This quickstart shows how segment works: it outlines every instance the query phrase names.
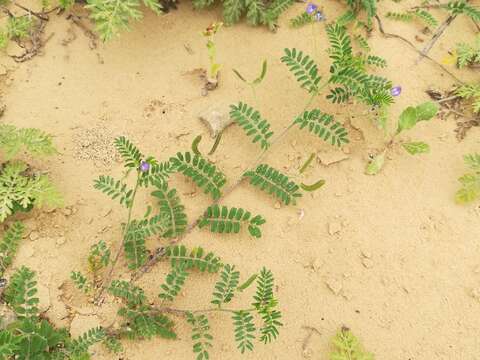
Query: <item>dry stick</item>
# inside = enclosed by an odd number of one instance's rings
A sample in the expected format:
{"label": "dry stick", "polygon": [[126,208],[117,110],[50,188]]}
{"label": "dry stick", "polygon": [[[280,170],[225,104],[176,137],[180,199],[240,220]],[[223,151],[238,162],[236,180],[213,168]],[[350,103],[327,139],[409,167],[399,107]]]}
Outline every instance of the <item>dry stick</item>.
{"label": "dry stick", "polygon": [[[142,277],[146,273],[150,271],[150,269],[164,257],[166,251],[166,247],[160,247],[155,250],[154,254],[144,267],[135,273],[132,274],[131,280],[135,281]],[[270,149],[285,136],[288,132],[295,124],[293,121],[289,126],[282,131],[271,143],[269,149],[263,150],[247,169],[246,171],[253,170],[264,158]],[[206,210],[199,217],[189,225],[186,231],[180,236],[172,241],[169,245],[174,245],[182,240],[197,227]],[[240,176],[233,185],[226,189],[222,196],[213,202],[210,206],[216,205],[240,185],[244,179],[244,177]],[[319,88],[317,92],[313,92],[302,113],[306,111],[322,88],[324,87],[329,83],[326,83]]]}
{"label": "dry stick", "polygon": [[[412,42],[405,38],[399,35],[391,33],[385,32],[382,21],[378,15],[375,16],[381,33],[385,38],[395,38],[400,40],[404,42],[410,46],[413,50],[420,54],[422,54]],[[458,78],[453,74],[444,66],[426,54],[421,56],[429,60],[435,64],[459,83],[461,84],[465,84],[466,83]]]}
{"label": "dry stick", "polygon": [[457,16],[456,13],[455,15],[451,15],[440,25],[435,33],[431,39],[422,50],[419,58],[415,61],[416,66],[428,53],[450,24],[454,21]]}

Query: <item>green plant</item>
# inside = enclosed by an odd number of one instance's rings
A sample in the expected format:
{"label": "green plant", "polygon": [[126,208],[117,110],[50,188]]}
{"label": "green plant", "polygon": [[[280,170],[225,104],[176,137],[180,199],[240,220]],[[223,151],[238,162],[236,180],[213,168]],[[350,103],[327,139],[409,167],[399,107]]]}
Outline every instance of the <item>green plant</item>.
{"label": "green plant", "polygon": [[0,222],[5,221],[7,217],[18,211],[30,211],[33,207],[52,206],[60,206],[63,200],[57,190],[46,175],[37,174],[24,162],[20,160],[12,160],[20,151],[24,150],[35,156],[42,156],[55,154],[56,152],[50,136],[37,129],[18,129],[13,126],[7,125],[0,125],[0,148],[4,153],[6,161],[1,164],[0,173]]}
{"label": "green plant", "polygon": [[464,161],[466,165],[471,171],[458,179],[461,184],[461,188],[456,192],[455,198],[457,203],[464,204],[472,202],[477,199],[480,195],[480,154],[475,153],[464,156]]}
{"label": "green plant", "polygon": [[38,308],[39,300],[36,296],[37,292],[37,283],[35,279],[35,273],[26,267],[21,267],[11,277],[9,286],[5,290],[3,297],[7,305],[15,312],[16,320],[5,329],[0,331],[0,358],[8,360],[17,359],[21,360],[38,359],[66,359],[78,360],[90,358],[88,351],[89,347],[105,339],[106,333],[103,328],[94,328],[77,338],[73,340],[65,329],[56,329],[46,320],[40,317],[40,313]]}
{"label": "green plant", "polygon": [[455,93],[463,99],[472,100],[472,106],[473,112],[478,113],[480,112],[480,84],[465,84],[467,85],[463,85],[456,90]]}
{"label": "green plant", "polygon": [[[257,0],[247,0],[243,1],[239,0],[225,0],[223,3],[223,17],[226,24],[231,25],[239,21],[244,16],[246,16],[247,23],[251,25],[267,25],[271,30],[275,30],[277,26],[276,22],[277,22],[279,16],[295,2],[292,0],[275,0],[271,1]],[[193,4],[196,9],[200,9],[213,6],[215,2],[214,0],[194,0]]]}
{"label": "green plant", "polygon": [[233,68],[233,71],[237,77],[251,88],[253,95],[256,101],[256,87],[261,84],[261,83],[264,79],[267,73],[267,62],[265,59],[262,63],[262,66],[261,71],[257,78],[251,81],[246,80],[244,76],[237,70]]}
{"label": "green plant", "polygon": [[[386,147],[380,154],[373,158],[371,162],[367,165],[366,174],[371,175],[377,174],[383,168],[386,152],[393,145],[398,135],[406,130],[412,129],[418,122],[431,120],[437,113],[439,108],[437,104],[432,102],[426,102],[414,107],[410,106],[403,110],[399,118],[396,131],[391,137],[390,141],[387,143]],[[400,145],[410,154],[413,155],[425,153],[428,153],[430,149],[427,143],[419,141],[414,141],[410,142],[405,142]]]}
{"label": "green plant", "polygon": [[480,10],[478,6],[473,6],[468,3],[468,0],[453,0],[442,6],[444,8],[452,14],[455,15],[463,14],[469,17],[476,22],[480,21]]}
{"label": "green plant", "polygon": [[209,68],[207,72],[207,86],[211,89],[217,87],[219,70],[221,69],[221,64],[216,63],[216,55],[217,51],[216,46],[214,42],[214,37],[224,24],[220,22],[215,22],[206,28],[207,29],[203,31],[202,35],[208,39],[206,45],[208,53],[209,63]]}
{"label": "green plant", "polygon": [[360,342],[347,327],[342,327],[341,329],[332,340],[335,350],[330,354],[329,359],[332,360],[374,360],[374,355],[364,350],[362,345]]}
{"label": "green plant", "polygon": [[6,25],[6,29],[0,29],[0,49],[5,49],[7,46],[10,40],[21,41],[30,36],[30,31],[34,24],[31,14],[20,16],[15,16],[10,13]]}
{"label": "green plant", "polygon": [[438,22],[427,10],[421,9],[416,9],[405,12],[387,12],[386,17],[394,20],[406,22],[411,22],[415,20],[419,20],[421,22],[425,25],[431,28],[434,28],[438,26]]}
{"label": "green plant", "polygon": [[466,66],[473,66],[480,65],[480,36],[477,35],[474,44],[461,43],[457,44],[456,52],[457,58],[457,65],[460,69]]}
{"label": "green plant", "polygon": [[19,222],[14,222],[8,229],[4,234],[2,239],[0,243],[0,279],[4,273],[8,266],[10,266],[16,253],[19,244],[22,238],[24,231],[24,225]]}
{"label": "green plant", "polygon": [[[372,27],[372,20],[375,16],[377,12],[377,0],[346,0],[347,6],[350,8],[336,20],[341,25],[346,25],[353,22],[355,23],[356,27],[361,26],[365,27],[370,30]],[[365,15],[365,19],[360,18],[362,13],[366,14]]]}

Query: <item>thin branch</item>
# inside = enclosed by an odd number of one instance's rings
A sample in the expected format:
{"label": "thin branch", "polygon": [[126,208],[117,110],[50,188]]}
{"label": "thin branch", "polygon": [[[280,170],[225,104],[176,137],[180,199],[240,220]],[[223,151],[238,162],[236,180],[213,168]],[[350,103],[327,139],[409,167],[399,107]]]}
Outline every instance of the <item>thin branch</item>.
{"label": "thin branch", "polygon": [[417,64],[425,57],[447,28],[456,18],[457,16],[456,14],[452,14],[439,26],[431,39],[425,46],[422,50],[420,54],[420,57],[417,59],[416,64]]}

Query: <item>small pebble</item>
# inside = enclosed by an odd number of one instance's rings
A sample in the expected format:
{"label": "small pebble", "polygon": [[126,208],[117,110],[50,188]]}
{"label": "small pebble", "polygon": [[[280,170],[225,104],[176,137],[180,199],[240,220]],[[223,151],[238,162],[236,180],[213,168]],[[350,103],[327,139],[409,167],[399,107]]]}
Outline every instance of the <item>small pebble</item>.
{"label": "small pebble", "polygon": [[39,237],[40,237],[38,232],[34,231],[32,231],[29,236],[29,237],[31,241],[35,241],[39,239]]}

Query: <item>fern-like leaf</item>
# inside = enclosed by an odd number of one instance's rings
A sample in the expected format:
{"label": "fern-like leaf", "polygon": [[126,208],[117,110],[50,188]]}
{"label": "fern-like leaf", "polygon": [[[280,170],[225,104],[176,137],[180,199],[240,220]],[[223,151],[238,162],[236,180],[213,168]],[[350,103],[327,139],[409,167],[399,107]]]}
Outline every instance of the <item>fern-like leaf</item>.
{"label": "fern-like leaf", "polygon": [[234,326],[235,340],[237,344],[237,347],[243,355],[246,350],[253,351],[253,341],[255,338],[254,334],[256,330],[253,320],[253,317],[250,312],[241,310],[234,312],[232,318]]}
{"label": "fern-like leaf", "polygon": [[290,180],[287,176],[266,164],[261,164],[253,171],[247,171],[244,175],[244,177],[249,178],[251,184],[272,195],[282,201],[285,205],[296,204],[296,198],[300,197],[303,195],[298,191],[300,187],[294,182]]}
{"label": "fern-like leaf", "polygon": [[341,146],[342,145],[349,142],[347,130],[338,122],[334,120],[333,116],[322,112],[318,108],[310,111],[305,111],[302,116],[300,116],[295,119],[295,123],[300,125],[300,130],[307,127],[309,131],[313,133],[323,140],[328,141],[333,145]]}
{"label": "fern-like leaf", "polygon": [[172,267],[184,267],[185,270],[194,269],[204,272],[215,273],[219,271],[222,266],[222,264],[219,257],[215,256],[212,252],[207,253],[200,247],[194,248],[189,252],[185,246],[181,245],[175,245],[166,249],[166,257],[170,259]]}
{"label": "fern-like leaf", "polygon": [[89,293],[92,288],[92,285],[88,280],[81,272],[77,271],[72,271],[70,275],[70,278],[78,289],[85,293]]}
{"label": "fern-like leaf", "polygon": [[223,16],[226,24],[231,25],[239,21],[246,8],[246,0],[223,0]]}
{"label": "fern-like leaf", "polygon": [[266,344],[271,342],[276,339],[279,333],[278,328],[283,325],[280,321],[281,317],[280,311],[276,310],[277,301],[274,297],[273,293],[274,279],[271,271],[263,268],[257,278],[257,287],[256,292],[253,298],[256,300],[252,304],[263,319],[263,325],[260,330],[261,334],[260,340]]}
{"label": "fern-like leaf", "polygon": [[343,327],[337,334],[333,340],[333,344],[335,347],[335,351],[331,353],[329,359],[332,360],[374,360],[373,354],[366,352],[363,347],[359,341],[352,333],[347,327]]}
{"label": "fern-like leaf", "polygon": [[351,60],[353,52],[350,38],[346,32],[345,28],[337,23],[333,23],[326,27],[327,36],[330,42],[329,57],[333,60],[333,65],[340,64],[344,63],[347,60]]}
{"label": "fern-like leaf", "polygon": [[144,293],[143,289],[133,285],[129,282],[122,280],[113,280],[107,289],[110,294],[126,301],[129,307],[139,306],[144,304],[148,301]]}
{"label": "fern-like leaf", "polygon": [[467,173],[457,180],[461,183],[461,187],[456,193],[455,200],[456,198],[457,203],[464,204],[472,202],[480,197],[480,154],[471,154],[464,157],[465,164],[470,168],[471,172]]}
{"label": "fern-like leaf", "polygon": [[108,350],[112,353],[117,354],[121,353],[123,351],[123,347],[121,342],[115,337],[113,336],[107,335],[103,343]]}
{"label": "fern-like leaf", "polygon": [[167,301],[173,301],[175,297],[179,294],[183,286],[188,275],[188,273],[185,269],[185,265],[181,266],[173,267],[168,275],[166,276],[165,283],[161,285],[161,291],[159,295],[158,295],[160,299]]}
{"label": "fern-like leaf", "polygon": [[177,153],[176,157],[172,157],[170,161],[177,171],[190,178],[196,183],[198,187],[202,188],[205,194],[210,194],[214,200],[220,198],[222,188],[226,182],[226,178],[224,174],[217,169],[217,167],[200,155],[196,154],[192,155],[189,151],[184,153]]}
{"label": "fern-like leaf", "polygon": [[199,229],[208,226],[210,231],[214,233],[239,233],[243,222],[247,224],[249,232],[253,237],[260,238],[262,235],[260,227],[267,221],[260,215],[253,216],[250,212],[243,209],[233,207],[229,209],[225,206],[221,207],[215,204],[215,205],[208,207],[207,210],[199,223]]}
{"label": "fern-like leaf", "polygon": [[386,17],[393,20],[407,22],[411,22],[413,19],[413,14],[411,13],[388,12],[387,11]]}
{"label": "fern-like leaf", "polygon": [[162,314],[155,313],[150,306],[144,305],[133,308],[121,308],[118,313],[122,317],[126,320],[126,324],[123,329],[123,335],[126,335],[130,339],[149,339],[155,336],[167,339],[176,339],[176,335],[173,328],[174,324],[168,317]]}
{"label": "fern-like leaf", "polygon": [[307,11],[302,11],[300,14],[291,19],[290,20],[290,26],[294,28],[299,28],[312,23],[316,20],[315,19],[313,15],[306,12]]}
{"label": "fern-like leaf", "polygon": [[258,25],[262,23],[265,17],[266,10],[265,7],[263,0],[245,0],[245,2],[247,10],[246,19],[247,17],[247,22],[252,25]]}
{"label": "fern-like leaf", "polygon": [[132,221],[130,225],[125,234],[124,242],[124,246],[125,256],[128,261],[128,265],[129,269],[134,270],[139,268],[145,264],[147,260],[147,256],[148,252],[146,248],[145,243],[146,234],[144,229],[140,226],[138,222]]}
{"label": "fern-like leaf", "polygon": [[213,299],[211,303],[220,307],[224,304],[230,302],[234,295],[236,289],[239,283],[240,273],[239,271],[235,271],[235,267],[228,264],[224,264],[222,272],[221,270],[220,278],[215,285],[215,289],[213,293]]}
{"label": "fern-like leaf", "polygon": [[116,181],[113,177],[101,175],[94,183],[94,188],[101,191],[108,196],[113,200],[119,199],[121,205],[125,205],[128,209],[132,204],[133,190],[128,188],[127,185],[120,180]]}
{"label": "fern-like leaf", "polygon": [[56,154],[57,151],[52,142],[52,136],[38,129],[32,128],[27,128],[19,129],[11,125],[1,124],[0,127],[0,149],[5,152],[5,158],[8,160],[12,159],[17,154],[24,149],[31,154],[37,156],[46,156]]}
{"label": "fern-like leaf", "polygon": [[106,336],[106,333],[104,329],[100,327],[90,329],[80,336],[76,339],[72,340],[67,349],[71,357],[79,356],[85,354],[91,346],[95,344],[104,340]]}
{"label": "fern-like leaf", "polygon": [[373,55],[369,55],[366,59],[366,61],[368,65],[372,65],[377,67],[384,68],[388,65],[387,64],[386,60],[378,56]]}
{"label": "fern-like leaf", "polygon": [[39,312],[38,307],[39,299],[35,296],[37,293],[35,273],[26,267],[23,266],[12,275],[9,286],[5,289],[4,296],[6,301],[9,306],[14,309],[18,319],[34,320],[38,318]]}
{"label": "fern-like leaf", "polygon": [[192,335],[191,337],[194,342],[193,347],[193,351],[196,356],[196,360],[209,360],[209,350],[212,346],[211,342],[213,338],[210,334],[210,327],[208,319],[205,315],[201,314],[199,315],[195,315],[191,313],[187,313],[187,321],[191,324],[192,328]]}
{"label": "fern-like leaf", "polygon": [[418,18],[423,21],[426,25],[432,28],[434,28],[438,26],[438,21],[427,11],[423,9],[417,9],[413,14]]}
{"label": "fern-like leaf", "polygon": [[230,116],[237,124],[243,128],[247,136],[252,137],[252,142],[255,143],[259,142],[261,148],[265,150],[270,146],[269,139],[274,133],[270,130],[270,125],[267,120],[263,119],[258,111],[253,109],[252,107],[239,101],[239,105],[230,105]]}
{"label": "fern-like leaf", "polygon": [[22,338],[18,336],[14,336],[10,331],[4,330],[0,330],[0,359],[9,359],[13,357],[17,353],[19,348],[18,344]]}
{"label": "fern-like leaf", "polygon": [[164,237],[169,238],[174,238],[184,233],[188,224],[187,219],[187,215],[185,214],[184,207],[181,203],[178,195],[176,189],[169,189],[168,183],[155,183],[157,190],[152,193],[152,196],[156,197],[159,201],[160,213],[164,215],[166,219],[168,219],[167,231],[161,235]]}
{"label": "fern-like leaf", "polygon": [[122,157],[126,167],[135,169],[139,167],[143,156],[139,149],[129,140],[125,137],[122,136],[115,139],[114,144],[117,150]]}
{"label": "fern-like leaf", "polygon": [[294,4],[294,0],[273,0],[268,6],[263,19],[264,24],[268,26],[270,30],[275,31],[277,27],[277,21],[280,15],[284,12],[291,6]]}
{"label": "fern-like leaf", "polygon": [[176,168],[168,161],[164,162],[159,162],[153,158],[150,157],[145,160],[150,165],[148,170],[144,171],[140,174],[139,185],[146,187],[155,184],[162,184],[166,182],[171,174],[176,172]]}
{"label": "fern-like leaf", "polygon": [[286,64],[290,71],[293,73],[297,80],[301,85],[301,87],[306,89],[310,93],[318,93],[319,89],[319,84],[321,77],[318,73],[318,68],[313,59],[311,59],[309,55],[305,55],[302,51],[298,51],[294,48],[290,49],[285,48],[285,55],[281,59],[282,62]]}
{"label": "fern-like leaf", "polygon": [[19,244],[22,238],[24,231],[24,225],[19,222],[14,222],[8,229],[4,234],[2,239],[0,243],[0,277],[2,277],[7,267],[11,265]]}

